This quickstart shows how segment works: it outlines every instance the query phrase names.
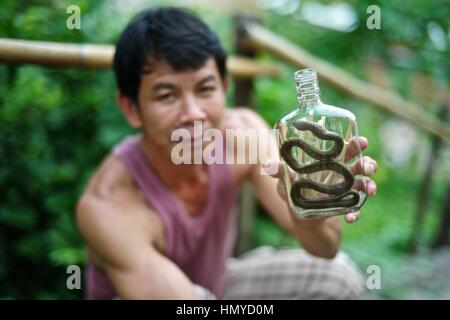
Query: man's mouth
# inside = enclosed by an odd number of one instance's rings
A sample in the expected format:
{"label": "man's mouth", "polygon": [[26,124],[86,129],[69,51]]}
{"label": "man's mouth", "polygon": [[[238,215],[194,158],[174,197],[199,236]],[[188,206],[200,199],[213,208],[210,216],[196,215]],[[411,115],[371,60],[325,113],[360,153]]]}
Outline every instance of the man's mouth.
{"label": "man's mouth", "polygon": [[190,138],[191,139],[189,139],[191,143],[203,140],[205,132],[210,128],[210,126],[205,124],[199,124],[201,125],[196,124],[194,127],[194,125],[190,126],[178,127],[174,130],[181,129],[183,129],[187,131]]}

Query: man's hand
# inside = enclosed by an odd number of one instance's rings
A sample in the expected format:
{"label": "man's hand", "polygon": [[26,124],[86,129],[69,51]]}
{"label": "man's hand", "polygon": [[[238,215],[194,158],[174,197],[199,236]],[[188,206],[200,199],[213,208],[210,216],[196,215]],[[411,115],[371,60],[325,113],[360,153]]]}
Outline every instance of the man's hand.
{"label": "man's hand", "polygon": [[[368,156],[363,156],[362,162],[358,161],[350,168],[353,174],[360,174],[367,177],[372,176],[376,171],[378,167],[377,162]],[[360,137],[356,143],[356,139],[351,141],[347,150],[345,157],[345,161],[353,158],[359,154],[359,151],[365,150],[368,146],[368,140],[364,137]],[[277,166],[279,169],[273,174],[269,174],[273,177],[279,179],[282,177],[282,172],[281,163],[267,162],[263,167],[272,169]],[[368,177],[367,180],[365,187],[365,192],[370,196],[376,195],[376,183]],[[360,211],[345,214],[345,221],[348,223],[353,223],[360,217]],[[287,194],[284,185],[280,179],[277,185],[277,190],[282,199],[287,200]],[[308,221],[314,221],[318,219],[307,219],[301,218],[293,214],[296,219],[300,219],[304,223],[308,223]],[[363,190],[364,186],[356,182],[353,187],[354,189]],[[271,169],[268,173],[274,172]],[[296,175],[293,171],[292,175]]]}
{"label": "man's hand", "polygon": [[[295,237],[306,251],[311,254],[317,256],[330,259],[334,257],[338,251],[340,243],[341,234],[340,221],[339,217],[331,217],[324,219],[302,219],[289,209],[286,202],[287,197],[282,184],[279,179],[281,176],[280,163],[276,154],[279,153],[278,148],[274,148],[277,144],[275,136],[272,135],[270,146],[275,150],[270,150],[268,158],[260,160],[257,165],[252,166],[252,170],[248,176],[254,188],[256,195],[266,210],[274,220],[290,234]],[[260,129],[259,132],[268,132],[269,127],[256,113],[247,111],[242,126],[244,128],[250,127]],[[350,168],[354,173],[363,171],[366,176],[372,175],[377,170],[377,163],[368,157],[364,157],[363,161],[358,167]],[[348,160],[359,154],[359,150],[365,150],[368,145],[367,139],[361,137],[356,141],[348,145],[346,153]],[[368,195],[374,195],[376,191],[376,184],[369,179],[366,187]],[[348,223],[356,221],[359,216],[359,212],[347,214],[345,218]],[[260,141],[268,141],[269,137],[264,135],[259,137]],[[358,188],[355,184],[352,188]],[[264,168],[265,173],[260,171]],[[265,162],[270,159],[273,161]]]}

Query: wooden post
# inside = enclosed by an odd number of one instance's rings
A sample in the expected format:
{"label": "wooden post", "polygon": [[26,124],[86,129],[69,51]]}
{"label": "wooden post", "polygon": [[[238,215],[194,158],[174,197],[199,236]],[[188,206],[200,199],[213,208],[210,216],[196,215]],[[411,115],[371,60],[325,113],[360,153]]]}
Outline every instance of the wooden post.
{"label": "wooden post", "polygon": [[[242,106],[252,108],[254,108],[253,94],[254,90],[254,82],[252,76],[244,79],[236,79],[234,87],[235,92],[234,97],[234,102],[235,106]],[[234,18],[235,20],[235,54],[241,56],[249,58],[254,58],[255,54],[255,51],[246,47],[244,42],[247,36],[245,26],[248,21],[252,21],[250,17],[239,15]]]}
{"label": "wooden post", "polygon": [[439,248],[443,246],[446,246],[450,244],[449,238],[450,226],[450,183],[447,188],[446,196],[444,204],[442,208],[439,226],[439,229],[433,244],[433,248]]}
{"label": "wooden post", "polygon": [[[432,140],[430,153],[428,159],[424,177],[419,189],[418,200],[410,243],[410,248],[411,252],[416,252],[420,244],[421,231],[429,200],[429,196],[434,170],[438,159],[439,151],[442,145],[442,141],[439,137],[433,136]],[[438,114],[438,118],[445,122],[448,115],[448,111],[449,107],[444,103],[440,108]]]}
{"label": "wooden post", "polygon": [[[251,186],[247,183],[245,183],[240,191],[239,208],[238,233],[237,241],[235,249],[235,255],[240,255],[249,249],[252,241],[252,231],[251,229],[254,216],[257,207],[256,204],[256,198]],[[254,108],[254,102],[253,98],[254,90],[254,82],[252,76],[244,79],[239,79],[235,78],[234,87],[234,102],[235,106],[243,107]],[[252,19],[246,16],[238,15],[235,18],[235,45],[236,55],[252,58],[255,56],[255,51],[245,47],[244,40],[246,37],[246,33],[245,24]]]}
{"label": "wooden post", "polygon": [[[448,184],[445,200],[442,209],[440,219],[440,223],[438,223],[439,228],[435,237],[434,243],[432,245],[433,248],[437,248],[448,245],[450,244],[449,238],[450,226],[450,183]],[[450,112],[450,94],[447,98],[445,103],[446,107],[445,116],[448,117]],[[447,120],[445,118],[441,120]]]}

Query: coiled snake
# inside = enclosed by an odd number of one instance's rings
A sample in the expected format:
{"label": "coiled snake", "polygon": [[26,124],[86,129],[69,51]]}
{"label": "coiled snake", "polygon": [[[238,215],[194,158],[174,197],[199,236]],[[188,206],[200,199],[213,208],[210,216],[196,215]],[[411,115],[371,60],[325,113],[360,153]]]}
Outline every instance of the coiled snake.
{"label": "coiled snake", "polygon": [[[351,189],[354,182],[354,177],[347,167],[340,162],[333,160],[340,155],[344,145],[343,139],[337,134],[327,130],[321,126],[315,123],[307,121],[299,121],[292,124],[295,128],[301,131],[310,131],[318,138],[322,140],[330,140],[335,143],[331,149],[323,151],[317,149],[308,144],[300,138],[288,138],[282,145],[280,149],[280,154],[287,164],[296,172],[300,174],[308,174],[328,170],[333,171],[343,176],[344,180],[334,185],[330,185],[313,181],[309,179],[299,179],[294,182],[290,191],[290,196],[293,203],[297,206],[306,209],[319,209],[339,207],[351,207],[355,205],[359,202],[359,195],[357,191]],[[301,165],[291,152],[293,147],[298,147],[311,157],[318,161],[312,163],[307,165]],[[300,191],[307,188],[331,195],[330,197],[321,199],[307,199],[303,197]]]}

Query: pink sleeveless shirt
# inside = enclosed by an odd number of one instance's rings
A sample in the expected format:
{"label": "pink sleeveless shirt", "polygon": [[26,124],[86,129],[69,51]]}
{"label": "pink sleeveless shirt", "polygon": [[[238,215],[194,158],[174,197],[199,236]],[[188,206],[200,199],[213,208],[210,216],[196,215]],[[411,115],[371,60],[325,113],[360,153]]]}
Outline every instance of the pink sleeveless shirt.
{"label": "pink sleeveless shirt", "polygon": [[[138,142],[139,137],[129,137],[114,148],[113,154],[123,162],[131,176],[144,195],[148,204],[160,218],[165,228],[165,256],[176,264],[187,276],[193,283],[198,284],[212,291],[216,296],[221,297],[225,280],[225,263],[232,253],[235,238],[236,196],[235,188],[230,171],[227,165],[213,164],[207,166],[208,181],[209,187],[207,201],[201,213],[196,218],[189,215],[180,201],[166,186],[155,172],[147,160]],[[87,267],[86,283],[87,287],[86,295],[88,299],[111,299],[117,295],[106,273],[98,268],[90,261]]]}

